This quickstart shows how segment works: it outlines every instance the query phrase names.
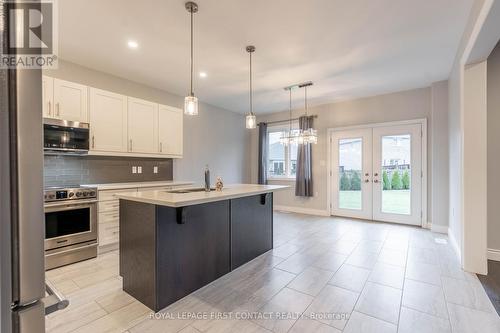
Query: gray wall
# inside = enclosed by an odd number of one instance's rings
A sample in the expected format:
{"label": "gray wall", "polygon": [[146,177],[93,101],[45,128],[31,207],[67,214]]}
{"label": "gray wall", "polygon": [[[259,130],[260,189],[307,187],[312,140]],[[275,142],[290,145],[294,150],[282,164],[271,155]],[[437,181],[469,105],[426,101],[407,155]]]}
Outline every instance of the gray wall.
{"label": "gray wall", "polygon": [[[432,135],[432,141],[430,142],[428,154],[431,156],[432,174],[431,187],[428,193],[429,199],[432,203],[431,216],[434,231],[447,232],[449,216],[448,205],[449,198],[448,191],[449,184],[448,171],[448,156],[449,152],[448,137],[448,81],[442,81],[432,84],[432,115],[429,130]],[[444,227],[439,230],[436,226]]]}
{"label": "gray wall", "polygon": [[[83,184],[94,184],[124,182],[173,180],[173,163],[171,159],[153,159],[114,157],[91,156],[80,157],[74,156],[62,156],[48,155],[44,157],[44,186],[63,186]],[[132,174],[132,166],[142,166],[142,174]],[[158,174],[153,173],[153,167],[158,166]]]}
{"label": "gray wall", "polygon": [[[201,103],[198,117],[184,117],[184,159],[173,159],[173,179],[193,181],[201,183],[203,179],[204,165],[209,163],[213,176],[221,175],[226,183],[236,183],[247,182],[249,178],[248,159],[248,144],[249,132],[245,130],[244,115]],[[46,71],[46,75],[91,86],[101,89],[177,107],[182,108],[184,97],[176,95],[122,78],[97,71],[68,62],[59,59],[59,69]]]}
{"label": "gray wall", "polygon": [[493,249],[500,250],[500,178],[498,175],[500,168],[500,42],[489,57],[487,64],[487,159],[487,173],[488,187],[487,191],[488,231],[488,248]]}
{"label": "gray wall", "polygon": [[[327,207],[327,129],[337,127],[423,118],[428,119],[428,220],[432,221],[432,188],[433,158],[432,149],[434,132],[447,133],[447,121],[443,121],[444,115],[440,114],[439,128],[433,126],[432,118],[433,108],[433,94],[436,99],[446,99],[446,89],[434,90],[430,87],[406,91],[319,106],[310,108],[310,114],[315,114],[319,116],[315,121],[315,126],[318,131],[318,144],[313,146],[312,154],[313,160],[314,197],[306,199],[294,196],[294,183],[289,181],[273,181],[273,183],[282,183],[292,186],[289,190],[277,193],[275,201],[276,205],[296,207],[303,209],[312,209],[325,212]],[[252,182],[257,182],[257,133],[253,131],[252,140]],[[282,112],[258,117],[259,121],[287,120],[288,112]],[[303,110],[293,110],[293,117],[301,115]],[[446,225],[447,221],[440,220],[435,223]],[[438,106],[445,107],[441,104],[436,102]],[[446,159],[446,156],[441,156],[441,159]],[[446,177],[446,173],[440,177]]]}

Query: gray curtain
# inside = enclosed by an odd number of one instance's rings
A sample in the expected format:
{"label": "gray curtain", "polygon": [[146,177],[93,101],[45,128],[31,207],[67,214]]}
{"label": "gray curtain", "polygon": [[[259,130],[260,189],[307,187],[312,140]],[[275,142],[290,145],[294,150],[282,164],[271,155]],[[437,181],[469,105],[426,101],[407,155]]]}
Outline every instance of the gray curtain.
{"label": "gray curtain", "polygon": [[262,185],[268,185],[267,174],[268,149],[267,139],[268,141],[267,132],[267,123],[259,123],[259,148],[258,171],[258,183]]}
{"label": "gray curtain", "polygon": [[[303,144],[298,146],[297,165],[296,178],[295,195],[303,197],[313,197],[312,163],[311,152],[311,144]],[[301,116],[299,119],[299,127],[302,131],[313,127],[313,116]]]}

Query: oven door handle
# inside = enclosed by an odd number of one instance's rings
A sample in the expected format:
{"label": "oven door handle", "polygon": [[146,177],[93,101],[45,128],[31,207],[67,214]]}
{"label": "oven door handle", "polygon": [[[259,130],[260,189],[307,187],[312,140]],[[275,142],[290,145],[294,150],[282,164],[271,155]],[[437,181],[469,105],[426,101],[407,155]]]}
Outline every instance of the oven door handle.
{"label": "oven door handle", "polygon": [[[91,199],[87,200],[70,200],[62,202],[60,201],[49,202],[45,203],[44,208],[61,207],[65,207],[72,208],[77,207],[82,205],[91,204],[97,203],[99,201],[96,199]],[[69,201],[75,201],[70,203]]]}
{"label": "oven door handle", "polygon": [[69,301],[63,297],[63,296],[53,285],[50,281],[46,280],[45,282],[46,290],[48,296],[42,299],[45,307],[45,315],[48,315],[54,312],[64,309],[69,306]]}

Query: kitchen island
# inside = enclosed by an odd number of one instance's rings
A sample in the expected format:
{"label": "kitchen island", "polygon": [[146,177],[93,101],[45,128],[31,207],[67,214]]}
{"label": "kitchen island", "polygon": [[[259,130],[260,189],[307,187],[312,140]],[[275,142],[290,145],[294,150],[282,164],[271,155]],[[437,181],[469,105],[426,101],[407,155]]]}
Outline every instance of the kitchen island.
{"label": "kitchen island", "polygon": [[117,194],[120,201],[120,274],[123,278],[123,290],[153,310],[158,311],[273,248],[273,193],[288,186],[258,185],[237,184],[228,186],[221,191],[206,192],[202,189],[186,189],[167,191],[145,191]]}

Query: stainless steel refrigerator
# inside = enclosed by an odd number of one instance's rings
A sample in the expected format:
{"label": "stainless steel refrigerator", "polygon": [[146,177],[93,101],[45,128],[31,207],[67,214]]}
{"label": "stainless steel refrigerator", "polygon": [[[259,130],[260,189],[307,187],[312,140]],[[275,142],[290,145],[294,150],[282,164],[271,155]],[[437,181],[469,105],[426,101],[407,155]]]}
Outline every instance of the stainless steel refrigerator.
{"label": "stainless steel refrigerator", "polygon": [[[0,239],[0,280],[1,318],[0,327],[2,333],[36,333],[45,331],[45,307],[42,299],[45,295],[44,250],[43,172],[42,127],[42,90],[40,70],[26,70],[0,69]],[[3,47],[9,40],[9,24],[6,1],[0,0],[0,42]]]}

